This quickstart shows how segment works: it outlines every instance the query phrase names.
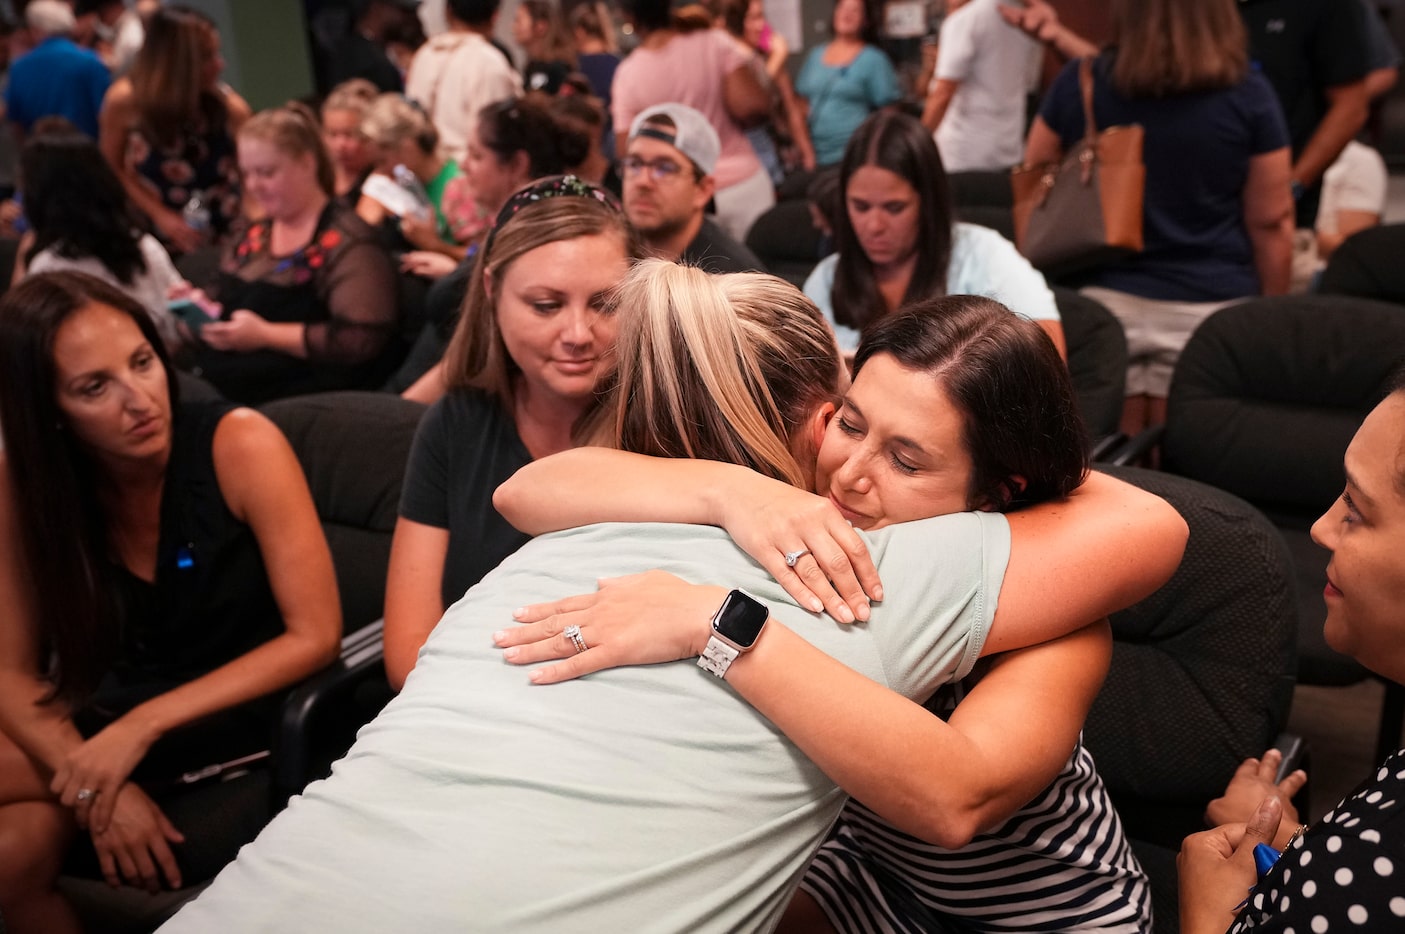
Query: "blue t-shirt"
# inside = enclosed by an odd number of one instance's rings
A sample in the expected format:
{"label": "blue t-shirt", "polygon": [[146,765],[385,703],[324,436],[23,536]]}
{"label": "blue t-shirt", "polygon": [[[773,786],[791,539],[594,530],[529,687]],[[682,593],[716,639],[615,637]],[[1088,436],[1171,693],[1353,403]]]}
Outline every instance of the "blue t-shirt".
{"label": "blue t-shirt", "polygon": [[62,116],[83,132],[93,138],[98,136],[98,117],[103,99],[111,80],[110,72],[95,53],[80,47],[67,38],[55,36],[47,39],[15,61],[10,70],[5,96],[7,115],[27,133],[36,121],[47,116]]}
{"label": "blue t-shirt", "polygon": [[849,138],[872,111],[899,100],[902,95],[894,69],[885,53],[873,46],[865,46],[850,64],[838,67],[826,65],[822,60],[827,44],[814,48],[807,57],[795,83],[796,91],[807,100],[809,111],[809,127],[818,165],[832,165],[840,161]]}
{"label": "blue t-shirt", "polygon": [[[1232,88],[1153,99],[1127,99],[1115,90],[1110,81],[1111,57],[1105,53],[1094,66],[1094,116],[1099,128],[1136,123],[1145,129],[1143,157],[1146,169],[1143,252],[1093,270],[1077,284],[1100,286],[1155,300],[1194,302],[1219,301],[1259,294],[1261,290],[1244,216],[1243,194],[1252,157],[1290,145],[1283,115],[1269,83],[1254,71]],[[1038,114],[1060,138],[1066,154],[1084,137],[1084,119],[1078,79],[1078,63],[1074,60],[1056,77]]]}

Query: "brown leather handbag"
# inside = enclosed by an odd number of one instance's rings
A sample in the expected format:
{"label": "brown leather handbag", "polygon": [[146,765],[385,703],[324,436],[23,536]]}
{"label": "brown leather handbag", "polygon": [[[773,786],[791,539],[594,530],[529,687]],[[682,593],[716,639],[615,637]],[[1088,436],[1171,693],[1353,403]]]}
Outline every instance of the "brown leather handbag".
{"label": "brown leather handbag", "polygon": [[1065,273],[1104,263],[1143,249],[1143,202],[1146,170],[1142,161],[1143,128],[1136,124],[1113,126],[1099,132],[1094,121],[1092,58],[1083,58],[1078,69],[1085,119],[1085,137],[1060,164],[1015,167],[1011,177],[1016,245],[1034,266],[1047,273]]}

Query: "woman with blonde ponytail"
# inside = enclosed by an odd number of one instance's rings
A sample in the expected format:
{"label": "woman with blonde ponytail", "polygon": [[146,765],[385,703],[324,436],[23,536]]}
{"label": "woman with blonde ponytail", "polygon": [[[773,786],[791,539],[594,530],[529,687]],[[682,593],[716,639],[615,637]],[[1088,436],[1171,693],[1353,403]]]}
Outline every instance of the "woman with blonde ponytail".
{"label": "woman with blonde ponytail", "polygon": [[[329,779],[313,784],[163,933],[260,931],[272,919],[289,930],[446,930],[471,919],[483,931],[772,931],[813,850],[834,822],[845,798],[832,777],[899,786],[899,794],[983,761],[965,761],[959,737],[926,743],[941,763],[909,780],[895,763],[919,744],[907,708],[939,734],[944,724],[904,698],[924,697],[953,674],[965,675],[984,647],[1014,648],[1064,634],[1159,585],[1178,562],[1185,528],[1174,511],[1153,497],[1110,480],[1088,484],[1056,517],[1044,506],[1008,518],[992,511],[895,524],[873,531],[866,541],[891,591],[867,627],[815,618],[718,528],[671,523],[606,523],[539,536],[514,553],[453,604],[425,643],[399,696],[362,733]],[[618,426],[612,440],[622,447],[692,453],[678,464],[754,476],[746,467],[704,461],[755,463],[766,475],[808,477],[817,461],[806,452],[832,411],[844,369],[815,306],[782,281],[761,276],[709,276],[662,262],[645,263],[619,287],[616,383],[602,424]],[[588,621],[553,630],[548,654],[563,652],[592,673],[588,678],[541,688],[557,668],[507,665],[495,644],[507,641],[516,607],[590,589],[601,576],[638,575],[636,582],[662,598],[616,619],[631,637]],[[729,652],[712,646],[708,621],[722,605],[741,610]],[[629,642],[651,641],[657,664],[614,669]],[[536,492],[546,499],[583,496],[592,471]],[[1052,345],[1032,323],[1033,338],[1049,373],[1064,372]],[[801,719],[819,727],[782,733],[775,725]],[[787,484],[759,478],[789,496],[803,495]],[[508,650],[507,661],[528,661],[531,651]],[[781,708],[759,699],[768,682]],[[855,683],[829,694],[838,677]],[[696,584],[677,584],[662,567]]]}

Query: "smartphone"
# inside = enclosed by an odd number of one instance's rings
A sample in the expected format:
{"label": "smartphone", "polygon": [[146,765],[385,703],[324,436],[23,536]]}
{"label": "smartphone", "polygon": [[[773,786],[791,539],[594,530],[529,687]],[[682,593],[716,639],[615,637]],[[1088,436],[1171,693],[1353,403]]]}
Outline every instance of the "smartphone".
{"label": "smartphone", "polygon": [[203,326],[215,319],[200,305],[191,299],[185,298],[168,301],[167,308],[175,317],[186,325],[193,335],[198,335]]}

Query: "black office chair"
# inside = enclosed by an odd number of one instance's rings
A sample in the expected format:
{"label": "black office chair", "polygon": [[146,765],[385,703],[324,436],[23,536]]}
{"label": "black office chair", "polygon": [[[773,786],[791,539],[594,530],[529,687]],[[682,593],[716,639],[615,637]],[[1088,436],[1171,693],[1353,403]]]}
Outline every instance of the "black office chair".
{"label": "black office chair", "polygon": [[1405,304],[1405,266],[1399,259],[1405,252],[1405,224],[1394,224],[1365,229],[1351,236],[1333,253],[1322,275],[1319,288],[1322,293],[1352,296]]}
{"label": "black office chair", "polygon": [[978,171],[950,173],[947,177],[956,216],[960,220],[994,229],[1007,239],[1014,241],[1013,196],[1009,171]]}
{"label": "black office chair", "polygon": [[822,234],[814,225],[810,215],[809,202],[802,198],[778,202],[755,220],[746,237],[746,245],[762,262],[769,272],[800,287],[821,257]]}
{"label": "black office chair", "polygon": [[1101,303],[1070,289],[1055,287],[1053,291],[1062,322],[1068,354],[1068,366],[1081,411],[1092,440],[1095,459],[1110,450],[1119,439],[1118,431],[1123,405],[1128,357],[1127,343],[1121,323]]}
{"label": "black office chair", "polygon": [[268,404],[263,410],[286,433],[302,465],[333,555],[343,613],[343,651],[338,663],[293,691],[284,703],[282,724],[273,743],[272,795],[279,806],[313,779],[326,774],[332,762],[348,749],[357,729],[375,715],[390,696],[381,661],[381,628],[390,545],[409,451],[424,406],[384,393],[338,392],[282,400]]}
{"label": "black office chair", "polygon": [[1241,499],[1192,480],[1148,469],[1099,468],[1162,497],[1178,510],[1189,526],[1189,538],[1181,565],[1163,589],[1111,618],[1115,649],[1108,677],[1087,718],[1084,737],[1151,881],[1157,934],[1177,932],[1175,855],[1185,835],[1204,829],[1203,810],[1219,794],[1244,758],[1260,755],[1283,730],[1292,698],[1297,616],[1291,557],[1276,530],[1259,511]]}
{"label": "black office chair", "polygon": [[[1279,530],[1293,556],[1300,621],[1298,679],[1302,684],[1349,685],[1369,677],[1366,668],[1327,647],[1322,634],[1325,609],[1322,600],[1327,554],[1310,541],[1309,528],[1341,492],[1344,481],[1342,462],[1346,448],[1365,415],[1379,402],[1387,376],[1405,357],[1405,307],[1331,294],[1258,299],[1223,309],[1202,323],[1184,349],[1171,384],[1162,450],[1164,468],[1241,496],[1261,509]],[[1378,737],[1377,761],[1400,745],[1403,692],[1391,686]]]}

